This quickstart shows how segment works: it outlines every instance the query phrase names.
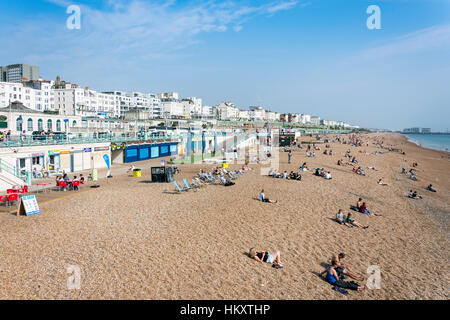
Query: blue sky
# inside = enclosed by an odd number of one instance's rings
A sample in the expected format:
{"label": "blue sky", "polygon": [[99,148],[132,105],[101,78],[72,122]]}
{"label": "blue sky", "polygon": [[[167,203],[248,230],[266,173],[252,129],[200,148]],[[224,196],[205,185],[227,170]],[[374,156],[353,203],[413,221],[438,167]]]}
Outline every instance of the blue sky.
{"label": "blue sky", "polygon": [[[0,64],[27,63],[39,65],[44,79],[55,79],[58,74],[65,80],[98,90],[119,90],[151,92],[176,91],[183,96],[201,96],[206,104],[211,105],[230,100],[242,109],[252,105],[261,105],[274,111],[310,113],[328,119],[343,120],[366,127],[400,129],[413,126],[430,127],[439,130],[450,128],[450,0],[286,0],[282,1],[214,0],[195,1],[119,0],[78,1],[54,0],[12,1],[0,0],[0,37],[4,46],[0,53]],[[81,30],[68,30],[66,9],[71,3],[81,6]],[[378,5],[381,9],[381,30],[369,30],[366,26],[368,5]]]}

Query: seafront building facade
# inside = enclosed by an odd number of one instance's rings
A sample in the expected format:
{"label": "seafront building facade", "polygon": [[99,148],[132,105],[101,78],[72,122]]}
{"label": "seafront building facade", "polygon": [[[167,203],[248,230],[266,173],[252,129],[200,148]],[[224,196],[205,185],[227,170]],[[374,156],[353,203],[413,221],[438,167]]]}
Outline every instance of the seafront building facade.
{"label": "seafront building facade", "polygon": [[113,163],[119,163],[157,158],[167,156],[203,153],[217,148],[217,143],[226,139],[228,134],[254,128],[264,130],[267,126],[281,128],[303,125],[317,132],[326,127],[351,127],[344,122],[327,120],[305,114],[282,114],[266,109],[261,106],[250,106],[248,110],[238,108],[233,102],[225,101],[217,105],[204,105],[201,98],[192,96],[183,98],[176,92],[150,93],[139,92],[107,91],[101,92],[62,80],[58,75],[55,81],[47,81],[40,78],[38,68],[15,65],[1,68],[2,78],[0,85],[0,189],[4,186],[31,182],[31,175],[40,171],[54,174],[99,168],[103,168],[107,165],[103,157],[107,154]]}

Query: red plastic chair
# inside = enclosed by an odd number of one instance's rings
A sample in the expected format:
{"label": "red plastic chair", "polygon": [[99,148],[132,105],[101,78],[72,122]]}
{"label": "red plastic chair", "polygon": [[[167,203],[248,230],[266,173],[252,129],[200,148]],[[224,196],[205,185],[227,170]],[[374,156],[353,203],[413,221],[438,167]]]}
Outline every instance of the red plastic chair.
{"label": "red plastic chair", "polygon": [[8,195],[2,195],[4,196],[0,196],[0,202],[5,202],[7,206],[8,205],[9,207],[9,199]]}
{"label": "red plastic chair", "polygon": [[8,197],[8,202],[11,203],[14,201],[16,201],[17,203],[18,199],[18,194],[9,194]]}
{"label": "red plastic chair", "polygon": [[73,190],[78,190],[80,185],[80,182],[78,181],[74,181],[73,180],[72,185]]}
{"label": "red plastic chair", "polygon": [[67,183],[64,181],[60,181],[59,184],[60,191],[62,189],[66,189],[67,187]]}

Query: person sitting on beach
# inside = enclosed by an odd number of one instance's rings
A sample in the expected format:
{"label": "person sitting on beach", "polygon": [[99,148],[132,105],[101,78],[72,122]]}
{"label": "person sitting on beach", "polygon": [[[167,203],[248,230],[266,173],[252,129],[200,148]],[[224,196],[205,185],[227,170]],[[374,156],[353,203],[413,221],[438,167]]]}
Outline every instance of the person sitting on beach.
{"label": "person sitting on beach", "polygon": [[127,171],[126,173],[132,173],[134,171],[135,167],[134,165],[131,165]]}
{"label": "person sitting on beach", "polygon": [[287,171],[284,171],[282,175],[282,179],[287,179],[288,178],[287,175]]}
{"label": "person sitting on beach", "polygon": [[356,174],[363,176],[365,176],[365,174],[361,167],[358,167],[355,172],[356,172]]}
{"label": "person sitting on beach", "polygon": [[294,180],[296,180],[297,176],[297,173],[294,173],[292,170],[289,175],[289,179]]}
{"label": "person sitting on beach", "polygon": [[427,190],[433,192],[438,192],[436,190],[432,188],[432,184],[431,184],[425,188]]}
{"label": "person sitting on beach", "polygon": [[333,264],[325,269],[321,274],[322,277],[326,272],[326,279],[329,284],[345,289],[349,289],[354,290],[361,291],[365,290],[365,286],[361,286],[355,282],[351,281],[351,282],[340,280],[337,272],[336,271],[337,266],[336,262],[333,262]]}
{"label": "person sitting on beach", "polygon": [[80,184],[84,184],[85,180],[83,175],[81,173],[80,175]]}
{"label": "person sitting on beach", "polygon": [[372,212],[368,210],[365,202],[363,202],[363,203],[359,209],[360,212],[364,214],[372,215],[376,216],[380,216],[381,215]]}
{"label": "person sitting on beach", "polygon": [[414,199],[422,199],[422,196],[418,195],[416,190],[415,192],[414,190],[414,193],[411,189],[408,194],[408,197]]}
{"label": "person sitting on beach", "polygon": [[347,216],[344,220],[347,224],[351,225],[365,229],[366,229],[370,226],[364,226],[359,223],[352,218],[352,214],[349,212]]}
{"label": "person sitting on beach", "polygon": [[264,190],[264,188],[260,193],[259,200],[262,202],[273,203],[277,203],[277,201],[271,200],[270,199],[265,197]]}
{"label": "person sitting on beach", "polygon": [[364,276],[359,276],[355,273],[350,270],[349,269],[347,265],[343,263],[343,259],[346,257],[345,253],[340,253],[338,254],[334,254],[331,259],[331,264],[335,263],[337,267],[336,266],[336,271],[338,275],[340,280],[342,280],[347,276],[355,280],[361,281],[365,281]]}
{"label": "person sitting on beach", "polygon": [[330,171],[329,170],[326,174],[325,172],[324,178],[330,180],[328,179],[332,179]]}
{"label": "person sitting on beach", "polygon": [[[79,182],[78,178],[76,177],[78,176],[74,176],[73,180],[72,181],[72,186],[73,184],[73,182]],[[74,190],[78,190],[80,188],[77,186],[73,186],[73,191]]]}
{"label": "person sitting on beach", "polygon": [[300,171],[308,171],[308,168],[306,162],[304,162],[300,168],[299,167]]}
{"label": "person sitting on beach", "polygon": [[315,168],[315,172],[314,175],[317,176],[321,176],[321,172],[320,174],[321,168]]}
{"label": "person sitting on beach", "polygon": [[336,213],[336,220],[339,224],[343,224],[349,227],[352,227],[346,223],[344,213],[343,215],[342,209],[339,209],[338,213]]}
{"label": "person sitting on beach", "polygon": [[343,164],[342,160],[340,158],[337,163],[338,166],[342,166]]}
{"label": "person sitting on beach", "polygon": [[281,268],[284,266],[283,265],[280,258],[280,251],[274,252],[276,253],[271,253],[267,251],[257,251],[253,248],[252,247],[249,251],[249,257],[261,263],[265,262],[268,263],[272,264],[273,267],[277,268]]}
{"label": "person sitting on beach", "polygon": [[384,186],[388,186],[388,184],[384,183],[381,178],[380,180],[379,178],[378,184]]}

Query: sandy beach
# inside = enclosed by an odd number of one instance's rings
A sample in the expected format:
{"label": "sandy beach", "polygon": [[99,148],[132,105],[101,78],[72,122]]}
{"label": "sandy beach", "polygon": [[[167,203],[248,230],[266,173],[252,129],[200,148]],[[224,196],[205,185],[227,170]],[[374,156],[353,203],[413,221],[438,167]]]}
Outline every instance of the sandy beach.
{"label": "sandy beach", "polygon": [[[324,147],[316,153],[316,158],[306,158],[304,149],[292,152],[292,162],[288,165],[288,153],[280,152],[280,171],[297,170],[304,161],[309,168],[322,167],[332,172],[333,180],[326,180],[306,171],[301,182],[261,176],[259,164],[249,165],[253,169],[237,180],[234,186],[211,185],[196,192],[173,194],[173,184],[150,183],[150,161],[137,164],[143,170],[141,178],[134,178],[125,173],[126,165],[112,169],[114,178],[99,180],[100,188],[86,190],[40,204],[41,214],[29,217],[0,213],[0,299],[449,299],[449,270],[446,264],[449,259],[450,157],[448,153],[424,149],[409,142],[401,134],[374,133],[361,136],[370,146],[355,147],[331,142],[334,156],[323,155]],[[318,275],[330,261],[333,253],[346,252],[346,262],[354,271],[366,275],[368,266],[377,265],[381,270],[381,289],[340,294]],[[340,225],[333,220],[338,209],[349,212],[360,196],[367,202],[369,209],[383,216],[369,216],[354,212],[354,219],[370,227],[365,230]],[[268,251],[280,250],[285,267],[278,270],[250,259],[246,254],[250,247]],[[67,290],[67,266],[78,265],[81,272],[81,290]],[[343,159],[348,148],[368,175],[354,175],[351,166],[337,166],[338,159]],[[201,168],[211,170],[212,164],[181,165],[182,173],[174,177],[179,181],[197,174]],[[403,166],[408,169],[417,161],[417,183],[400,173]],[[268,198],[279,200],[276,204],[261,203],[255,199],[263,187]],[[406,155],[379,148],[372,143],[382,139],[386,147],[400,147]],[[405,196],[410,189],[417,190],[424,199],[414,200]],[[424,189],[430,182],[438,192],[433,194]],[[376,184],[381,177],[388,187]],[[379,171],[369,170],[367,166],[373,166]],[[242,167],[234,163],[232,169]]]}

